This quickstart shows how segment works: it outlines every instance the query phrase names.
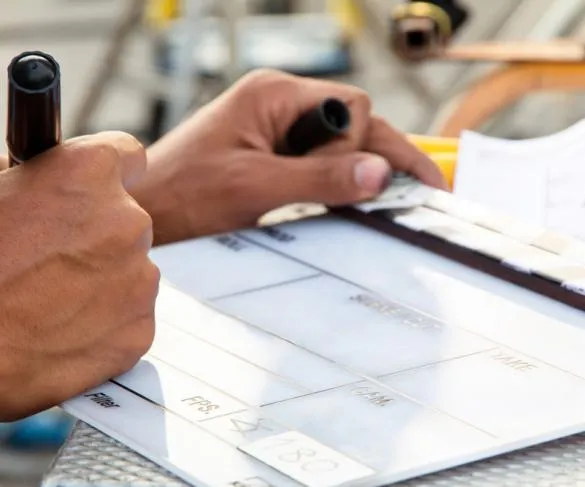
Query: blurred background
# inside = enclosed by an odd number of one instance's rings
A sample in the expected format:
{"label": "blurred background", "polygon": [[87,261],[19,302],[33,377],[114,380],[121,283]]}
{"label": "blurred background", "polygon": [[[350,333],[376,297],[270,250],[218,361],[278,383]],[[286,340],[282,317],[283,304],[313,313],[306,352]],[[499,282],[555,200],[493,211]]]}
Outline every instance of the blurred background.
{"label": "blurred background", "polygon": [[[580,42],[585,40],[585,0],[436,0],[414,4],[406,0],[186,0],[182,1],[116,0],[0,0],[0,65],[7,66],[12,57],[25,50],[42,50],[53,55],[61,65],[63,125],[66,137],[108,129],[126,130],[150,144],[200,106],[219,94],[250,68],[266,66],[308,76],[324,77],[354,84],[370,92],[374,110],[406,133],[456,137],[464,128],[509,138],[526,138],[556,132],[583,118],[585,111],[585,51]],[[0,487],[36,485],[70,430],[71,420],[54,410],[22,422],[0,425]],[[485,82],[496,74],[519,65],[525,66],[521,76],[505,76],[496,83]],[[0,129],[5,132],[6,103],[0,101]],[[0,74],[0,97],[6,97],[6,78]],[[559,39],[572,39],[567,45],[546,44]],[[553,88],[542,93],[541,87],[546,86]]]}

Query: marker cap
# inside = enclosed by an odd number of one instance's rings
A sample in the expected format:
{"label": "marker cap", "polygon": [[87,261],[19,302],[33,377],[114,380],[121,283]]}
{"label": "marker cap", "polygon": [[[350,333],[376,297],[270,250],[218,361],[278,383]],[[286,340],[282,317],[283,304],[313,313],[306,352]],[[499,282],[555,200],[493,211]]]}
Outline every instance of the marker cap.
{"label": "marker cap", "polygon": [[59,144],[62,138],[61,117],[60,82],[60,67],[53,57],[40,51],[27,51],[15,57],[11,62],[8,68],[8,101],[7,144],[10,155],[11,165],[19,164]]}

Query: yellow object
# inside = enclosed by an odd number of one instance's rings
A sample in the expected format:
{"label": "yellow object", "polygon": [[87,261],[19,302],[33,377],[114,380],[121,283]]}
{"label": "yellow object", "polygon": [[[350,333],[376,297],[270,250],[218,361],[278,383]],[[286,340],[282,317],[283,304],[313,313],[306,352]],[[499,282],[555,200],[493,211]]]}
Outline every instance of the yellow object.
{"label": "yellow object", "polygon": [[406,3],[396,6],[392,14],[393,21],[399,21],[408,18],[429,18],[433,20],[438,27],[440,34],[445,37],[450,37],[452,32],[451,20],[445,11],[434,4],[422,1],[420,2]]}
{"label": "yellow object", "polygon": [[458,153],[459,140],[456,138],[450,138],[435,136],[412,134],[406,134],[407,139],[421,151],[425,153],[436,164],[448,183],[450,188],[453,189]]}
{"label": "yellow object", "polygon": [[459,143],[458,138],[451,138],[443,137],[412,134],[406,134],[408,140],[418,148],[425,153],[438,152],[442,153],[447,152],[457,152]]}
{"label": "yellow object", "polygon": [[457,153],[450,153],[428,153],[429,158],[436,164],[446,180],[450,188],[453,189],[456,168],[457,162]]}
{"label": "yellow object", "polygon": [[364,25],[363,15],[361,9],[356,0],[327,0],[327,11],[336,18],[341,25],[345,33],[348,38],[354,38],[361,33]]}
{"label": "yellow object", "polygon": [[145,15],[147,23],[152,27],[156,29],[163,29],[171,22],[181,16],[182,12],[183,0],[148,0],[145,9]]}

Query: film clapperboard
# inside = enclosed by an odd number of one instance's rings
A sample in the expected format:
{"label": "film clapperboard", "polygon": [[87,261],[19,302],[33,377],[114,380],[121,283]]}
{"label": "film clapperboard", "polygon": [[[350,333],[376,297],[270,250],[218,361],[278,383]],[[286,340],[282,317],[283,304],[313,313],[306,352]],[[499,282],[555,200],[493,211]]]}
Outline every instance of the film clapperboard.
{"label": "film clapperboard", "polygon": [[585,427],[585,242],[503,216],[449,194],[407,181],[395,185],[378,200],[299,221],[172,244],[154,249],[151,254],[164,276],[156,306],[157,334],[150,352],[129,372],[62,405],[72,414],[117,439],[192,484],[201,487],[383,486],[583,431]]}

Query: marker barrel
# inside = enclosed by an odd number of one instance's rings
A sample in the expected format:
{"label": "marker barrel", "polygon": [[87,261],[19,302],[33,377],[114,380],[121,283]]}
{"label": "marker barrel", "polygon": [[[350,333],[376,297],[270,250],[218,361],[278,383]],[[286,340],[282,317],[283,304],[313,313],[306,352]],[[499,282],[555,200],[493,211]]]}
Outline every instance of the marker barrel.
{"label": "marker barrel", "polygon": [[315,108],[303,114],[299,118],[291,127],[288,132],[283,145],[276,151],[283,154],[298,156],[303,155],[313,149],[323,145],[335,138],[341,136],[348,130],[351,121],[350,112],[345,103],[335,98],[327,98]]}

